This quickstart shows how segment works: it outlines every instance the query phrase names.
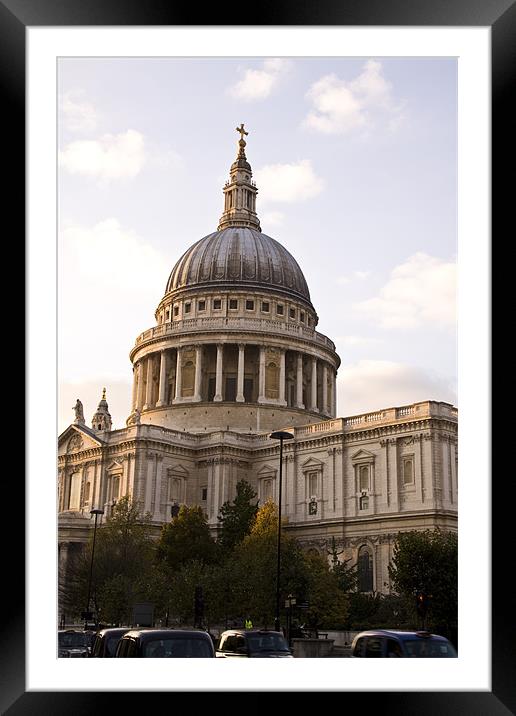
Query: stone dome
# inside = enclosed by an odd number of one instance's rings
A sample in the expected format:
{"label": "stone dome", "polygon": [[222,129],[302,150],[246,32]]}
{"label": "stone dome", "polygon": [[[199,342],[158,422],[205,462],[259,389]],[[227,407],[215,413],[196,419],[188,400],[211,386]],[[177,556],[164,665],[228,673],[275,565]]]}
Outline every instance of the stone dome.
{"label": "stone dome", "polygon": [[216,231],[206,236],[189,248],[177,262],[171,273],[166,286],[166,293],[192,287],[237,288],[279,291],[303,299],[311,305],[310,296],[306,280],[296,260],[279,242],[256,229],[242,226],[235,226]]}

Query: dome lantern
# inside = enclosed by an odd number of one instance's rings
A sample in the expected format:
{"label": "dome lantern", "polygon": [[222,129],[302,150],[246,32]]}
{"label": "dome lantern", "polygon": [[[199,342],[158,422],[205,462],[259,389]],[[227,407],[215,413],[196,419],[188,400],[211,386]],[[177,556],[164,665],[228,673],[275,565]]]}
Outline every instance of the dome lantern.
{"label": "dome lantern", "polygon": [[246,143],[243,137],[248,135],[243,123],[235,130],[241,134],[238,143],[238,154],[230,169],[230,178],[223,188],[224,196],[224,211],[221,217],[218,228],[219,231],[230,227],[246,227],[261,231],[259,220],[256,213],[256,196],[258,191],[252,177],[252,169],[247,160],[245,152]]}

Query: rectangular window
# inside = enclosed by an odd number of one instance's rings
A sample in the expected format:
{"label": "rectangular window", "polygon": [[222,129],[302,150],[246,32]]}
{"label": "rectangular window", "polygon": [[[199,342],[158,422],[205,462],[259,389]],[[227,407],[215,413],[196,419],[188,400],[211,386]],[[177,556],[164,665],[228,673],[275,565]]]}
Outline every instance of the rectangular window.
{"label": "rectangular window", "polygon": [[291,319],[295,319],[296,315],[296,312],[294,308],[290,308],[289,311],[289,315]]}
{"label": "rectangular window", "polygon": [[79,510],[80,508],[81,474],[77,472],[72,474],[70,480],[70,489],[69,502],[68,509],[73,510]]}
{"label": "rectangular window", "polygon": [[284,313],[284,306],[280,304],[279,303],[276,307],[276,311],[277,315],[283,315]]}
{"label": "rectangular window", "polygon": [[199,312],[202,312],[206,310],[206,301],[204,300],[199,300],[198,303],[198,308]]}
{"label": "rectangular window", "polygon": [[308,497],[317,496],[318,494],[318,472],[310,472],[308,475]]}
{"label": "rectangular window", "polygon": [[266,479],[262,481],[262,502],[264,502],[272,498],[272,479]]}
{"label": "rectangular window", "polygon": [[120,484],[120,477],[115,475],[112,479],[112,500],[116,500],[119,498]]}
{"label": "rectangular window", "polygon": [[178,502],[181,498],[181,479],[173,477],[169,481],[169,500]]}
{"label": "rectangular window", "polygon": [[229,302],[229,309],[232,310],[237,310],[238,308],[238,300],[236,299],[230,299]]}
{"label": "rectangular window", "polygon": [[176,318],[179,314],[179,306],[177,305],[175,305],[173,309],[173,314]]}
{"label": "rectangular window", "polygon": [[305,315],[304,312],[301,311],[300,314],[300,321],[304,323],[305,319]]}
{"label": "rectangular window", "polygon": [[365,491],[369,490],[370,485],[369,465],[360,465],[359,468],[359,491]]}
{"label": "rectangular window", "polygon": [[207,500],[208,488],[206,487],[202,487],[201,490],[201,501],[205,501]]}
{"label": "rectangular window", "polygon": [[408,458],[403,458],[403,484],[406,485],[412,484],[414,481],[414,465],[413,458],[412,457]]}
{"label": "rectangular window", "polygon": [[245,303],[246,310],[254,310],[254,300],[250,299],[247,299]]}
{"label": "rectangular window", "polygon": [[167,309],[166,312],[165,317],[166,321],[169,321],[170,315],[170,309]]}
{"label": "rectangular window", "polygon": [[269,302],[262,301],[261,308],[262,312],[269,313],[270,311],[270,306]]}
{"label": "rectangular window", "polygon": [[190,313],[191,311],[191,303],[189,302],[187,303],[185,303],[184,308],[185,313]]}
{"label": "rectangular window", "polygon": [[220,310],[222,302],[221,299],[214,299],[213,302],[213,309],[216,310]]}

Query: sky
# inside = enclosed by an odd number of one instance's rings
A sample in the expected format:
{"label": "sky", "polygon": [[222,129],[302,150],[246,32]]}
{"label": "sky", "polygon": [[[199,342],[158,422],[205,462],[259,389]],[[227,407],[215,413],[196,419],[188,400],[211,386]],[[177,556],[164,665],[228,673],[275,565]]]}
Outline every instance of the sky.
{"label": "sky", "polygon": [[457,248],[457,66],[455,58],[328,57],[102,58],[59,58],[58,63],[58,433],[74,420],[73,406],[79,397],[89,426],[105,386],[114,429],[123,428],[130,411],[132,368],[128,355],[138,335],[155,324],[154,313],[175,263],[189,246],[216,229],[223,209],[222,189],[237,151],[237,125],[245,124],[248,157],[258,189],[257,210],[263,232],[281,242],[296,259],[306,278],[319,320],[317,330],[333,339],[342,362],[338,374],[337,415],[344,416],[426,400],[441,400],[457,405],[456,294]]}

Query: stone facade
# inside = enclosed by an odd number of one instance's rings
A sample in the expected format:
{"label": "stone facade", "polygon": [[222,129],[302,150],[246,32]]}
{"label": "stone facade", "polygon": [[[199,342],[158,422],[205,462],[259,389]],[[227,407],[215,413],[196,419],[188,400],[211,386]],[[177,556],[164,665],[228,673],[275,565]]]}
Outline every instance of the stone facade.
{"label": "stone facade", "polygon": [[86,425],[79,400],[75,420],[59,437],[58,462],[59,559],[61,579],[65,573],[68,553],[86,540],[93,525],[89,510],[101,507],[107,517],[118,499],[126,494],[151,516],[156,533],[170,518],[173,504],[201,504],[215,533],[221,504],[234,498],[237,481],[243,478],[254,487],[261,502],[278,498],[279,444],[268,436],[272,430],[290,430],[295,437],[283,447],[282,514],[287,520],[287,528],[305,547],[327,555],[333,537],[341,558],[360,562],[363,591],[390,592],[388,566],[398,531],[431,528],[457,529],[457,410],[447,403],[427,401],[345,418],[336,418],[336,378],[340,360],[330,339],[316,331],[318,318],[301,271],[294,258],[273,239],[262,234],[256,212],[256,189],[244,150],[243,134],[224,192],[224,212],[217,231],[193,245],[175,265],[155,314],[156,325],[140,334],[129,355],[133,365],[132,411],[124,429],[112,430],[105,389],[90,428]]}

